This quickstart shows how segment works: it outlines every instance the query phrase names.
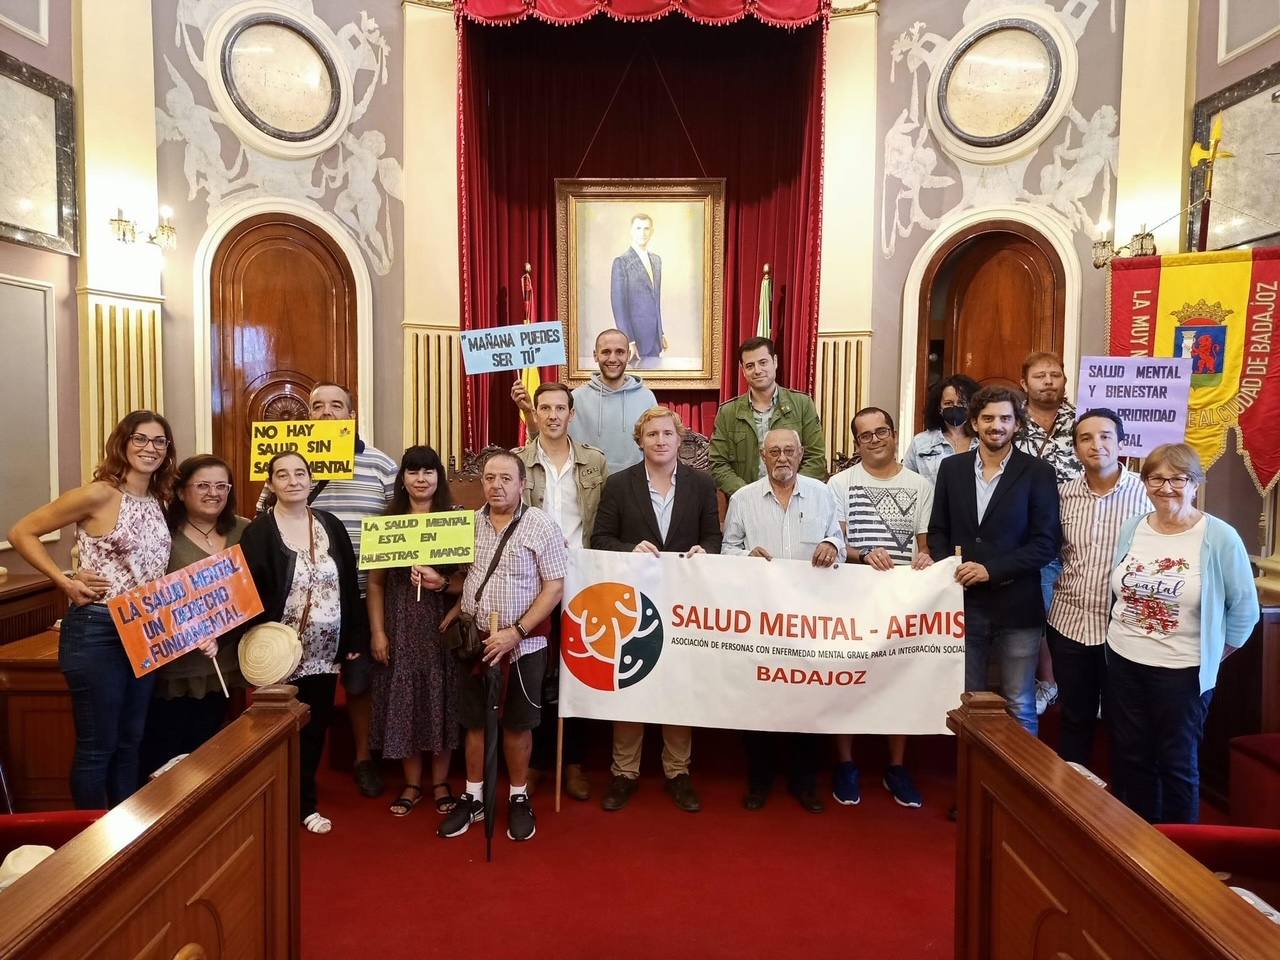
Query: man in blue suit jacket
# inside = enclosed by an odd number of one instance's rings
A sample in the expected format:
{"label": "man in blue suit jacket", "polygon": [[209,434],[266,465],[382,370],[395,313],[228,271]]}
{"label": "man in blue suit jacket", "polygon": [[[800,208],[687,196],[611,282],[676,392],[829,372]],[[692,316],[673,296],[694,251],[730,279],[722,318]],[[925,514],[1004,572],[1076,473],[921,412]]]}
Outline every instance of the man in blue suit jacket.
{"label": "man in blue suit jacket", "polygon": [[1025,401],[1018,391],[995,386],[980,389],[969,402],[970,422],[980,441],[971,451],[944,459],[939,469],[927,542],[935,562],[951,556],[960,548],[962,562],[955,577],[965,588],[966,659],[965,690],[987,690],[988,660],[993,655],[999,664],[1000,690],[1015,717],[1034,736],[1038,728],[1035,706],[1035,675],[1045,614],[1039,570],[1059,555],[1061,534],[1056,479],[1053,468],[1046,462],[1013,448],[1013,438],[1025,425]]}
{"label": "man in blue suit jacket", "polygon": [[661,309],[662,262],[659,256],[649,252],[647,248],[653,232],[652,218],[643,212],[632,216],[630,227],[632,245],[626,252],[613,260],[611,275],[611,301],[615,326],[628,337],[633,367],[656,367],[667,342],[663,332]]}

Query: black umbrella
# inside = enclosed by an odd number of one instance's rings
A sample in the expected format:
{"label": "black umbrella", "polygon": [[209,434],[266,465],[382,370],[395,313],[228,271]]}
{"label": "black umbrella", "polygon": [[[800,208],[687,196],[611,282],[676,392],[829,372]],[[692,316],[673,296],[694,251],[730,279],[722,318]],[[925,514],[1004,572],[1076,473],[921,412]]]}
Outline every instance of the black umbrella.
{"label": "black umbrella", "polygon": [[[485,692],[485,749],[483,785],[486,849],[486,862],[492,862],[492,842],[497,802],[498,758],[500,740],[499,729],[499,700],[503,683],[501,663],[495,662],[485,668],[484,684]],[[498,616],[496,612],[490,612],[490,637],[497,632]]]}
{"label": "black umbrella", "polygon": [[484,680],[486,712],[485,717],[485,750],[483,784],[486,849],[486,860],[492,862],[492,843],[497,803],[498,759],[500,741],[499,726],[499,698],[502,685],[502,669],[497,663],[486,668]]}

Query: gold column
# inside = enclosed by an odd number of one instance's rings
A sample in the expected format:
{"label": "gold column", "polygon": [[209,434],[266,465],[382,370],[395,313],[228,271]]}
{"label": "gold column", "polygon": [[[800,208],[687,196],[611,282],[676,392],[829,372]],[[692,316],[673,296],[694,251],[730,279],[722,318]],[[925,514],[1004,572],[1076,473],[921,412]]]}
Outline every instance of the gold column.
{"label": "gold column", "polygon": [[452,457],[455,466],[460,466],[463,458],[462,437],[460,334],[457,329],[405,323],[403,327],[404,341],[404,435],[406,445],[427,444],[435,448],[448,468]]}
{"label": "gold column", "polygon": [[817,409],[822,422],[829,465],[841,456],[848,457],[853,455],[853,444],[850,426],[854,413],[868,403],[870,370],[870,332],[851,333],[819,333],[817,346],[815,392]]}

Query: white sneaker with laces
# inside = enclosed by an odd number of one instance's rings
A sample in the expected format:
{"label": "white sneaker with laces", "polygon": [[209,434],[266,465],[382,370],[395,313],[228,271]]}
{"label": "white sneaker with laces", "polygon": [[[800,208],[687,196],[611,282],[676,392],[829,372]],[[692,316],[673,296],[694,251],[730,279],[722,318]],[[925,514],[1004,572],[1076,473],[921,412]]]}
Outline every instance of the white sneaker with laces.
{"label": "white sneaker with laces", "polygon": [[1035,693],[1036,709],[1037,716],[1043,715],[1049,706],[1056,702],[1058,695],[1058,687],[1055,683],[1041,680],[1037,680]]}

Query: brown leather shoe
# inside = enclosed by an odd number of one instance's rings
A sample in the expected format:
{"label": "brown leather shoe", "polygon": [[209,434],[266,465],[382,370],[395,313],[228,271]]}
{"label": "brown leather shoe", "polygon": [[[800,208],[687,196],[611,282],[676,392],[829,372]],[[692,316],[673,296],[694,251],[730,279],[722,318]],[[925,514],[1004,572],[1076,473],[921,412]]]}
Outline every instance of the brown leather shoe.
{"label": "brown leather shoe", "polygon": [[676,805],[682,810],[689,812],[699,812],[701,808],[700,801],[693,787],[689,774],[683,773],[671,778],[667,779],[665,789],[671,794]]}
{"label": "brown leather shoe", "polygon": [[638,780],[616,775],[615,774],[602,801],[602,809],[612,812],[620,810],[627,804],[631,796],[638,788]]}
{"label": "brown leather shoe", "polygon": [[565,770],[565,790],[569,796],[578,801],[587,801],[590,797],[590,784],[580,764],[567,764]]}

